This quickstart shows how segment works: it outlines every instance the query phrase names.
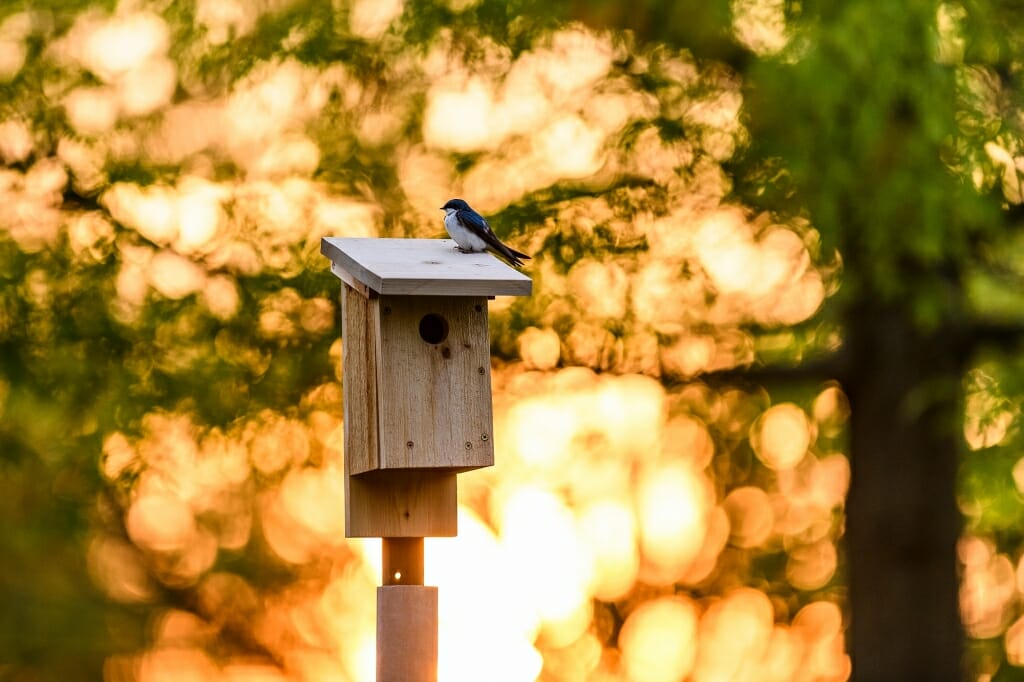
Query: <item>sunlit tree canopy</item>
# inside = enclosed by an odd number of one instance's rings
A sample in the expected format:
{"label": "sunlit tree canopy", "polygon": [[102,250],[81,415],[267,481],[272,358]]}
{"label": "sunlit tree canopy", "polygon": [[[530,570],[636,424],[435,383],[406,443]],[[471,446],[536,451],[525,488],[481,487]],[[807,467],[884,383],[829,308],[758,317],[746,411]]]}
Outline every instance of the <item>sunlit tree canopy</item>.
{"label": "sunlit tree canopy", "polygon": [[859,321],[884,328],[891,314],[928,343],[946,338],[961,360],[915,380],[901,408],[913,415],[941,414],[944,435],[960,447],[957,497],[933,503],[961,515],[959,603],[972,679],[1024,677],[1024,465],[1020,424],[1024,379],[1018,326],[1024,325],[1022,26],[1011,2],[801,3],[767,0],[558,3],[488,0],[74,1],[0,4],[0,565],[0,680],[372,680],[380,542],[345,539],[339,284],[319,250],[321,237],[443,237],[441,204],[460,196],[485,215],[503,240],[529,254],[534,296],[490,302],[496,466],[459,476],[459,537],[427,540],[426,583],[440,586],[440,680],[846,680],[850,675],[846,516],[851,477],[851,396],[842,380],[861,377]]}

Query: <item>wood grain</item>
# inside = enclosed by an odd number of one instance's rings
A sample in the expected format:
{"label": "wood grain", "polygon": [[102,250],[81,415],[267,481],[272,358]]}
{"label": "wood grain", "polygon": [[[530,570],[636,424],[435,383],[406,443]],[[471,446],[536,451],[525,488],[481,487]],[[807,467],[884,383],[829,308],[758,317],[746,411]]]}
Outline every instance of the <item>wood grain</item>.
{"label": "wood grain", "polygon": [[409,239],[341,238],[324,237],[321,241],[321,253],[331,259],[335,266],[379,294],[402,295],[492,296],[503,295],[531,295],[532,283],[530,278],[488,253],[463,253],[456,250],[454,241],[449,239]]}
{"label": "wood grain", "polygon": [[425,560],[424,541],[422,537],[408,538],[384,537],[382,541],[382,585],[420,585],[424,584],[424,564]]}
{"label": "wood grain", "polygon": [[378,308],[376,299],[368,299],[346,284],[342,285],[343,333],[344,446],[346,470],[348,476],[379,468],[379,446],[377,436],[378,421],[377,408],[377,388],[376,335]]}
{"label": "wood grain", "polygon": [[342,282],[355,290],[366,298],[370,298],[377,295],[374,291],[361,282],[357,280],[349,273],[342,268],[337,264],[332,262],[331,266],[331,270]]}
{"label": "wood grain", "polygon": [[437,682],[438,632],[438,588],[415,585],[397,585],[377,587],[377,633],[376,682]]}
{"label": "wood grain", "polygon": [[356,476],[346,476],[346,537],[452,537],[457,535],[457,493],[456,472],[425,470],[395,470],[371,472]]}
{"label": "wood grain", "polygon": [[[487,300],[483,297],[437,297],[381,296],[378,343],[379,448],[381,468],[430,468],[460,471],[493,465],[493,438],[491,397],[489,332],[487,322]],[[427,343],[420,335],[420,324],[425,315],[438,315],[447,322],[447,337],[438,344]]]}

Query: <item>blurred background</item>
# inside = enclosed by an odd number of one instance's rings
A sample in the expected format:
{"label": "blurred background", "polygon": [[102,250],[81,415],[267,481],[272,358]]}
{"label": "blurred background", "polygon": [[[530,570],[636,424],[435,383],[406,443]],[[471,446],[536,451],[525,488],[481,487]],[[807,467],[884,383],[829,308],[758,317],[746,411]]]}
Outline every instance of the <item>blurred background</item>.
{"label": "blurred background", "polygon": [[[339,284],[318,252],[321,236],[443,237],[441,204],[465,197],[512,246],[529,253],[535,295],[491,303],[496,467],[460,476],[459,538],[427,541],[427,583],[441,586],[441,681],[844,680],[887,659],[856,651],[858,622],[885,641],[943,628],[951,646],[917,653],[951,675],[963,654],[971,680],[1024,680],[1024,440],[1020,430],[1024,372],[1024,188],[1024,25],[1010,0],[816,3],[787,0],[632,1],[451,0],[8,0],[0,8],[0,681],[372,681],[379,542],[344,539]],[[891,586],[890,562],[908,579]]]}

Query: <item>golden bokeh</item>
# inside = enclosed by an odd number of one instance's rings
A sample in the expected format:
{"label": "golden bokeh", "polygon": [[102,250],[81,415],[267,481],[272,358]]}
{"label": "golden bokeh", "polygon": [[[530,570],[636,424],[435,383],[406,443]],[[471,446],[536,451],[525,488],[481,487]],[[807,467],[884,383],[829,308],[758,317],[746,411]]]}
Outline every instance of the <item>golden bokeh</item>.
{"label": "golden bokeh", "polygon": [[623,626],[620,636],[620,643],[625,679],[638,682],[676,682],[686,679],[693,669],[697,654],[697,632],[698,620],[697,609],[691,600],[681,597],[669,597],[646,602],[631,614]]}
{"label": "golden bokeh", "polygon": [[770,407],[758,420],[751,435],[751,444],[759,459],[770,468],[778,470],[788,470],[796,466],[804,457],[813,437],[813,427],[803,410],[790,402]]}
{"label": "golden bokeh", "polygon": [[[836,570],[837,553],[828,536],[807,535],[842,503],[848,472],[844,459],[811,460],[786,469],[785,499],[748,485],[721,497],[706,474],[715,448],[704,423],[693,415],[667,416],[664,404],[673,397],[651,379],[598,375],[578,369],[527,371],[525,363],[497,371],[494,383],[506,389],[497,395],[498,467],[464,476],[463,499],[490,499],[489,507],[461,506],[459,537],[427,542],[427,581],[441,587],[441,669],[443,680],[496,679],[533,680],[557,651],[561,665],[614,675],[606,679],[757,679],[753,672],[769,665],[778,679],[792,679],[802,660],[812,660],[833,679],[843,679],[840,624],[789,630],[775,625],[774,607],[762,591],[747,589],[707,602],[674,597],[641,602],[627,618],[620,637],[621,659],[613,666],[593,654],[594,603],[628,600],[643,585],[700,584],[713,574],[728,543],[740,548],[764,547],[779,533],[808,543],[792,550],[785,576],[799,590],[816,590],[827,584]],[[285,675],[309,680],[308,674],[359,680],[373,679],[373,588],[379,569],[379,542],[344,540],[344,479],[340,465],[341,423],[328,412],[313,411],[299,419],[266,413],[224,431],[199,428],[183,415],[152,414],[142,440],[114,433],[104,444],[103,472],[113,481],[131,470],[140,477],[125,521],[134,546],[97,537],[91,559],[100,586],[113,598],[130,603],[154,599],[150,570],[167,585],[199,584],[208,601],[203,622],[229,617],[232,601],[243,597],[263,645],[286,656]],[[300,567],[331,556],[341,563],[326,581],[313,575],[280,592],[259,596],[232,575],[209,573],[218,555],[244,546],[253,529],[253,511],[264,542],[281,560]],[[271,670],[218,665],[180,637],[139,658],[139,680],[174,675],[272,675]],[[284,476],[260,495],[255,511],[237,505],[254,476]],[[329,674],[314,653],[324,647],[339,652],[341,667]],[[314,455],[321,465],[302,466]]]}
{"label": "golden bokeh", "polygon": [[[171,17],[125,2],[114,13],[83,12],[49,48],[53,59],[84,77],[62,89],[58,104],[66,123],[48,153],[36,124],[15,115],[0,122],[0,226],[20,254],[40,254],[64,248],[75,269],[110,269],[102,306],[124,333],[127,361],[138,380],[125,394],[153,396],[182,385],[192,396],[134,407],[139,415],[97,434],[96,466],[109,494],[98,499],[85,562],[92,581],[111,601],[151,610],[145,643],[109,656],[103,674],[108,681],[373,680],[375,592],[381,568],[380,541],[345,539],[342,377],[336,290],[318,253],[320,237],[441,236],[440,203],[464,195],[486,215],[511,214],[553,188],[572,188],[509,239],[531,254],[532,299],[491,301],[495,467],[459,476],[459,536],[426,542],[426,581],[440,587],[440,679],[446,682],[557,680],[844,680],[851,674],[843,646],[842,525],[851,464],[841,452],[850,405],[835,383],[781,400],[764,390],[725,387],[702,375],[747,367],[762,351],[797,346],[787,325],[810,325],[836,287],[836,272],[822,263],[818,234],[803,218],[787,222],[734,203],[733,181],[722,167],[746,142],[742,87],[735,77],[667,47],[639,51],[629,36],[564,24],[516,50],[481,35],[471,51],[447,28],[420,49],[400,45],[409,3],[362,0],[348,4],[337,26],[365,51],[390,55],[375,78],[346,63],[317,64],[277,50],[224,83],[190,63],[233,48],[290,3],[198,0],[190,17],[194,55],[179,53]],[[1011,608],[1021,590],[1012,557],[971,540],[962,546],[964,617],[973,636],[1004,637],[1017,661],[1024,639]],[[734,1],[736,39],[767,55],[789,40],[779,2]],[[975,450],[995,446],[1013,429],[1017,413],[978,399],[968,402],[967,441]],[[0,26],[0,81],[24,68],[26,35],[10,17]],[[34,312],[52,306],[57,285],[41,266],[26,275],[20,296]],[[41,345],[54,337],[57,324],[40,312],[28,333]],[[225,368],[217,385],[194,384],[211,363]],[[219,393],[243,397],[208,421]],[[676,120],[688,134],[669,136],[655,122]],[[302,32],[288,32],[274,44],[302,46]],[[452,13],[472,11],[473,0],[449,0]],[[168,169],[147,176],[131,170],[149,163]],[[638,86],[642,73],[657,74],[660,85]],[[346,164],[361,170],[340,180],[332,174]],[[69,188],[90,200],[67,206]],[[308,368],[315,362],[333,369],[322,377]],[[0,329],[15,319],[0,305]]]}

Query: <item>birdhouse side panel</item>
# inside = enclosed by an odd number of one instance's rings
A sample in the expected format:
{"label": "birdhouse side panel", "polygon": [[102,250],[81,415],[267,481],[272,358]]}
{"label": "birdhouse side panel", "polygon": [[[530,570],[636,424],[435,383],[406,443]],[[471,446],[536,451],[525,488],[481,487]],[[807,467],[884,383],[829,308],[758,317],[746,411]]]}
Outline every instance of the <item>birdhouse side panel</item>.
{"label": "birdhouse side panel", "polygon": [[493,465],[492,416],[490,376],[490,354],[486,299],[482,297],[382,296],[380,300],[378,389],[380,468],[440,468],[452,470],[466,470]]}
{"label": "birdhouse side panel", "polygon": [[343,336],[344,443],[346,471],[350,476],[379,468],[377,396],[376,321],[379,311],[376,299],[368,299],[347,284],[342,284]]}

